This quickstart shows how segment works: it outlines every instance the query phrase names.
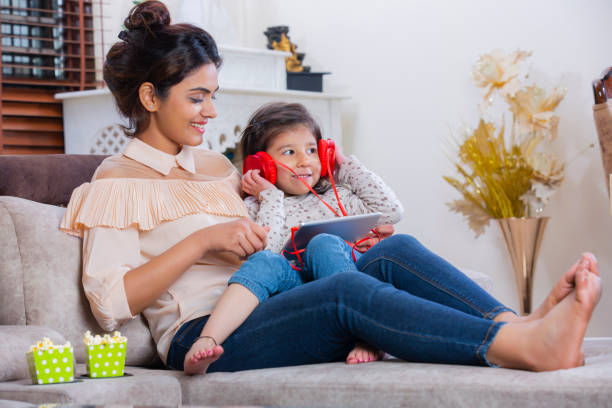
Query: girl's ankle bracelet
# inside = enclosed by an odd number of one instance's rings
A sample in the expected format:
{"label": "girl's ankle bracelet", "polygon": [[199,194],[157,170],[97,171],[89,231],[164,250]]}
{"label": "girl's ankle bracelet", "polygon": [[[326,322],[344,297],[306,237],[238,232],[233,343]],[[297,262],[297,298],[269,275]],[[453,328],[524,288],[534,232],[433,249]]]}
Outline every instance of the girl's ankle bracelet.
{"label": "girl's ankle bracelet", "polygon": [[214,343],[216,347],[218,344],[214,338],[215,337],[209,336],[200,336],[195,339],[194,343],[200,339],[204,338],[211,339]]}

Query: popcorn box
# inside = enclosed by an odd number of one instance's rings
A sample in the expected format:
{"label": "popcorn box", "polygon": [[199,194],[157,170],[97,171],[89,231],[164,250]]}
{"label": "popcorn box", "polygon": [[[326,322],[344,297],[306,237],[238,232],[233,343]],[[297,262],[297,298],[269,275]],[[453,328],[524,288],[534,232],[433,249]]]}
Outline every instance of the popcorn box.
{"label": "popcorn box", "polygon": [[86,363],[87,373],[90,378],[97,378],[116,377],[124,375],[124,371],[127,341],[122,342],[104,344],[86,345]]}
{"label": "popcorn box", "polygon": [[57,346],[51,349],[37,349],[26,352],[26,356],[33,384],[47,384],[69,382],[74,381],[74,355],[73,348],[69,346]]}

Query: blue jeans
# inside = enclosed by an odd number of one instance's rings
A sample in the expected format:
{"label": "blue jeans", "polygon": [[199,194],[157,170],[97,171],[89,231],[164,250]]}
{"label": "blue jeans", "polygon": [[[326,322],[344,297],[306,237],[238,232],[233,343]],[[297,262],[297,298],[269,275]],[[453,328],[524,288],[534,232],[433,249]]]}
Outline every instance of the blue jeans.
{"label": "blue jeans", "polygon": [[[260,303],[270,297],[294,288],[304,283],[323,278],[339,272],[356,271],[358,270],[352,257],[352,248],[343,240],[337,236],[328,234],[320,234],[310,240],[302,257],[303,267],[299,272],[292,268],[289,261],[282,255],[271,251],[262,251],[254,253],[248,259],[230,279],[228,284],[239,283],[251,291],[258,299]],[[357,260],[361,253],[354,251]]]}
{"label": "blue jeans", "polygon": [[[271,297],[260,304],[241,326],[223,343],[225,353],[209,367],[209,372],[243,370],[342,361],[357,341],[363,341],[406,361],[455,364],[488,365],[486,354],[491,343],[504,323],[491,320],[500,313],[511,310],[502,305],[454,267],[425,248],[413,236],[397,235],[388,238],[361,255],[357,263],[360,272],[336,273]],[[205,316],[185,323],[172,340],[167,359],[168,368],[182,369],[185,355],[201,331],[209,316]]]}

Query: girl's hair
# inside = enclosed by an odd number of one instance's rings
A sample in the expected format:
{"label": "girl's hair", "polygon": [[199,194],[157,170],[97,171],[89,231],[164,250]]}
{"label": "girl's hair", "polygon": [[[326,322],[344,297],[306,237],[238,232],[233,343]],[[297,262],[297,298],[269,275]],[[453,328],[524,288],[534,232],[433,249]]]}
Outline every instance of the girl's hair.
{"label": "girl's hair", "polygon": [[242,134],[240,145],[241,152],[243,157],[257,153],[257,152],[266,150],[271,140],[279,134],[296,126],[301,125],[309,129],[318,143],[321,138],[321,132],[319,126],[304,106],[297,103],[290,103],[276,102],[264,105],[254,112]]}
{"label": "girl's hair", "polygon": [[[303,105],[298,103],[275,102],[264,105],[254,112],[242,134],[240,145],[240,149],[243,158],[261,151],[265,151],[272,140],[281,133],[300,125],[305,127],[314,135],[317,145],[322,137],[320,127]],[[321,194],[331,188],[331,184],[327,176],[321,178],[313,188],[317,193]]]}
{"label": "girl's hair", "polygon": [[198,68],[211,63],[219,68],[222,61],[213,38],[205,30],[189,24],[170,24],[170,15],[165,5],[161,1],[148,0],[132,8],[124,22],[125,29],[119,33],[120,42],[115,43],[107,54],[103,70],[104,79],[115,98],[120,113],[129,120],[129,125],[123,129],[128,136],[134,136],[145,130],[149,126],[150,114],[142,105],[139,96],[140,85],[147,81],[154,85],[156,95],[162,99],[166,97],[170,88],[180,82]]}

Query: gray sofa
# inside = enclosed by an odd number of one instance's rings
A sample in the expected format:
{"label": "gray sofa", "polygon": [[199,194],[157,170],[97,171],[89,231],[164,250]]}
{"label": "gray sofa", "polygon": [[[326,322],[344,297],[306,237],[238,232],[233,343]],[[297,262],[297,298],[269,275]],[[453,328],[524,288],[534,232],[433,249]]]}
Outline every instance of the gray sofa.
{"label": "gray sofa", "polygon": [[[31,385],[24,354],[29,345],[45,336],[62,343],[66,340],[72,341],[77,361],[76,374],[85,374],[82,334],[86,331],[101,332],[91,313],[80,284],[81,240],[59,232],[58,225],[64,211],[65,198],[50,205],[30,200],[38,189],[33,186],[45,175],[58,188],[71,188],[70,176],[77,184],[89,178],[98,158],[71,157],[67,155],[53,158],[9,158],[0,156],[0,324],[0,406],[48,403],[161,405],[244,405],[324,407],[331,406],[460,406],[479,407],[502,406],[612,406],[612,338],[585,339],[586,366],[573,369],[541,373],[479,367],[408,363],[394,359],[352,366],[336,363],[213,374],[202,377],[192,377],[162,368],[145,321],[140,317],[121,327],[128,340],[126,377],[107,379],[83,379],[69,384]],[[487,276],[468,272],[484,287],[492,283]],[[57,173],[58,163],[65,169],[78,169],[78,176]],[[68,165],[77,160],[89,161],[86,167]],[[12,172],[17,161],[24,166]],[[30,188],[15,185],[23,182],[30,184]]]}

